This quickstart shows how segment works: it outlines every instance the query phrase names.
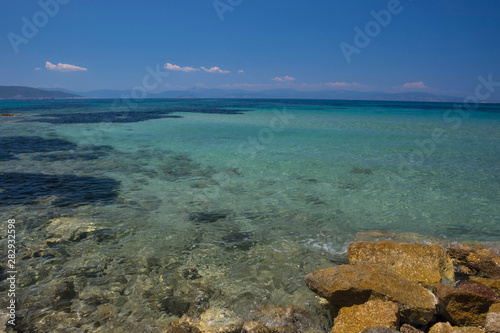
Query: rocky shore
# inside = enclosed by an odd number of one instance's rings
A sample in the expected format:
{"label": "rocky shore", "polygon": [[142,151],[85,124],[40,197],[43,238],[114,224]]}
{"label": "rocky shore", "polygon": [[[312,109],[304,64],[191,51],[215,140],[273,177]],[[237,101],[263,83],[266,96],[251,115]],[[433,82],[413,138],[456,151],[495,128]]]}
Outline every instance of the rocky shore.
{"label": "rocky shore", "polygon": [[[420,332],[439,333],[479,332],[500,333],[500,252],[498,248],[479,245],[454,244],[446,248],[440,245],[430,244],[401,243],[392,241],[362,241],[349,244],[347,255],[349,264],[335,266],[308,274],[305,278],[305,283],[318,297],[318,301],[330,309],[333,320],[332,333],[370,333],[395,332],[416,333]],[[231,333],[236,332],[269,333],[302,332],[315,333],[321,331],[311,325],[311,315],[304,309],[292,306],[287,308],[264,306],[253,310],[245,320],[236,316],[228,309],[212,309],[183,316],[164,329],[163,333]]]}

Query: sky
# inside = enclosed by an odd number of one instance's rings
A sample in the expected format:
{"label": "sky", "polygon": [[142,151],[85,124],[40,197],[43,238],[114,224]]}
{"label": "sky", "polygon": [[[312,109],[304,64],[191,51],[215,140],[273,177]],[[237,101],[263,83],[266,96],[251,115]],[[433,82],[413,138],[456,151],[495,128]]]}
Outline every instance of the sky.
{"label": "sky", "polygon": [[500,0],[355,0],[149,0],[50,0],[30,1],[0,0],[0,85],[20,85],[44,88],[64,88],[75,91],[106,89],[128,90],[142,86],[138,91],[155,92],[199,88],[260,90],[290,88],[302,90],[328,90],[332,89],[393,92],[418,91],[454,96],[474,95],[482,81],[490,82],[482,90],[485,101],[500,102]]}

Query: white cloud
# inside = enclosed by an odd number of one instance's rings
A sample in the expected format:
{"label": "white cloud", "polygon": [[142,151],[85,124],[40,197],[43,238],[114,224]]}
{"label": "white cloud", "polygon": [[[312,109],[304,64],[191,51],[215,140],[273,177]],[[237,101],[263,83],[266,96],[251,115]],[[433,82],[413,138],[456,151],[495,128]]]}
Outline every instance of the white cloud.
{"label": "white cloud", "polygon": [[227,70],[222,70],[218,67],[215,66],[210,68],[200,67],[200,68],[206,72],[211,73],[217,73],[226,74],[231,72]]}
{"label": "white cloud", "polygon": [[37,71],[42,69],[38,67],[34,69],[37,70]]}
{"label": "white cloud", "polygon": [[180,66],[169,63],[166,63],[163,67],[168,70],[177,71],[190,72],[199,71],[199,69],[191,67],[180,67]]}
{"label": "white cloud", "polygon": [[296,79],[294,78],[289,76],[286,76],[282,77],[276,77],[271,80],[282,82],[290,81],[294,81]]}
{"label": "white cloud", "polygon": [[46,69],[50,70],[67,72],[72,71],[87,71],[87,68],[85,68],[73,65],[59,63],[56,65],[53,64],[48,61],[46,61],[45,66]]}
{"label": "white cloud", "polygon": [[[426,89],[428,88],[424,83],[420,81],[421,82],[416,82],[406,83],[401,86],[402,88],[409,89]],[[399,88],[398,86],[397,88]]]}
{"label": "white cloud", "polygon": [[243,74],[244,72],[244,70],[238,70],[237,73],[239,74]]}

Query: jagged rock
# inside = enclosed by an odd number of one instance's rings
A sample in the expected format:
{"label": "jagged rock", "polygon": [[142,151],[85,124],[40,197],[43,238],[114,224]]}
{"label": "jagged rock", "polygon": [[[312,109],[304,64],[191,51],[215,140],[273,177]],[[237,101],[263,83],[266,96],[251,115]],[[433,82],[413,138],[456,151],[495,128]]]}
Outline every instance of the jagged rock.
{"label": "jagged rock", "polygon": [[350,263],[366,262],[370,262],[392,268],[394,271],[412,281],[419,283],[425,286],[431,286],[439,282],[443,282],[448,285],[454,285],[454,268],[451,259],[447,254],[444,248],[438,245],[412,244],[397,243],[390,241],[383,241],[381,242],[359,242],[350,244],[347,254]]}
{"label": "jagged rock", "polygon": [[483,326],[485,321],[486,315],[488,313],[490,306],[498,301],[488,297],[470,292],[449,287],[442,284],[438,284],[434,286],[434,291],[437,295],[439,300],[439,311],[445,318],[453,324],[464,326]]}
{"label": "jagged rock", "polygon": [[495,292],[495,291],[481,283],[477,282],[470,281],[466,281],[461,283],[456,287],[460,290],[468,291],[469,292],[479,294],[493,299],[500,300],[500,298]]}
{"label": "jagged rock", "polygon": [[471,245],[455,244],[447,249],[448,253],[453,260],[455,265],[460,269],[460,267],[465,267],[469,269],[471,273],[470,274],[493,279],[500,279],[500,250],[493,248],[485,248],[478,245]]}
{"label": "jagged rock", "polygon": [[426,325],[433,317],[437,301],[434,295],[427,289],[397,274],[390,269],[371,263],[359,263],[352,265],[341,265],[318,271],[307,275],[305,279],[307,286],[317,294],[338,307],[350,306],[364,303],[369,300],[379,299],[392,301],[398,303],[402,321],[409,324]]}
{"label": "jagged rock", "polygon": [[486,317],[485,324],[486,333],[500,333],[500,303],[496,303],[491,306],[488,313]]}
{"label": "jagged rock", "polygon": [[385,327],[395,329],[399,327],[399,309],[396,303],[378,300],[373,301],[369,301],[361,305],[356,305],[340,309],[338,316],[335,318],[333,327],[331,333],[343,333],[360,332],[368,328],[375,327]]}
{"label": "jagged rock", "polygon": [[423,333],[422,331],[412,326],[407,324],[403,324],[400,328],[400,332],[405,333]]}
{"label": "jagged rock", "polygon": [[493,279],[483,278],[475,276],[470,276],[469,279],[469,281],[478,282],[483,284],[492,289],[499,295],[500,295],[500,279]]}

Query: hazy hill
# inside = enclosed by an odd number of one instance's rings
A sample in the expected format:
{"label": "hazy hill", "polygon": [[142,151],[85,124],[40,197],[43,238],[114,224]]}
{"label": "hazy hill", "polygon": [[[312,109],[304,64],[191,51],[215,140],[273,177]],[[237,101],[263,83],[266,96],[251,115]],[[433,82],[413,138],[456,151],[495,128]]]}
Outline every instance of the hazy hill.
{"label": "hazy hill", "polygon": [[41,99],[50,98],[55,99],[80,97],[79,95],[58,91],[50,91],[34,88],[22,86],[0,86],[0,99]]}
{"label": "hazy hill", "polygon": [[[250,91],[238,89],[212,89],[195,88],[187,90],[176,90],[166,91],[159,93],[149,93],[145,98],[259,98],[270,99],[274,98],[285,99],[325,99],[348,100],[373,100],[396,101],[440,102],[462,102],[463,98],[438,95],[428,93],[420,92],[386,93],[382,92],[367,92],[340,90],[308,91],[300,91],[293,89],[276,89],[257,91]],[[98,90],[86,92],[75,92],[63,89],[50,89],[54,91],[61,91],[78,95],[90,98],[108,98],[113,99],[131,95],[131,90]]]}

